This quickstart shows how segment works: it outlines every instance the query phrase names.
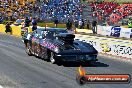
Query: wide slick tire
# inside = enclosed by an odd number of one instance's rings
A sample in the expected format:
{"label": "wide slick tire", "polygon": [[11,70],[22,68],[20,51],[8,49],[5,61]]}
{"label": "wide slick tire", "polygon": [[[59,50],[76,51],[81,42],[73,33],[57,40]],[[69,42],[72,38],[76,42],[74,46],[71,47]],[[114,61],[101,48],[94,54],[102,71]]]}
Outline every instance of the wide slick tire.
{"label": "wide slick tire", "polygon": [[26,52],[30,57],[32,55],[31,50],[29,43],[27,43],[26,48]]}
{"label": "wide slick tire", "polygon": [[49,58],[51,63],[54,64],[56,63],[56,60],[53,52],[50,53],[50,58]]}
{"label": "wide slick tire", "polygon": [[55,54],[52,52],[50,52],[50,58],[49,59],[52,64],[62,65],[62,61],[59,60],[55,58]]}
{"label": "wide slick tire", "polygon": [[48,49],[44,48],[46,47],[41,47],[41,51],[40,58],[47,61],[49,60],[48,57],[49,59],[48,51],[49,53]]}

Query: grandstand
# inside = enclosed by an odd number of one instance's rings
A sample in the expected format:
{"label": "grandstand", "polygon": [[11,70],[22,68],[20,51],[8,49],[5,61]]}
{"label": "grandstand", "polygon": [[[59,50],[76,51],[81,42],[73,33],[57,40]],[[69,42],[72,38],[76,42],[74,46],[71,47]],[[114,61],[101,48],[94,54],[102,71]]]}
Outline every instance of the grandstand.
{"label": "grandstand", "polygon": [[93,17],[97,17],[99,23],[106,22],[110,25],[118,25],[118,23],[120,23],[123,19],[128,17],[128,16],[132,15],[132,5],[131,3],[129,4],[130,3],[126,4],[121,4],[114,2],[116,1],[112,2],[108,2],[108,1],[106,2],[102,1],[104,2],[100,1],[102,2],[93,2],[92,4],[88,4],[91,8],[93,13],[92,14]]}
{"label": "grandstand", "polygon": [[132,3],[132,1],[130,0],[86,0],[84,1],[91,2],[97,2],[95,1],[102,2],[100,1],[109,2],[113,2],[121,4],[126,3]]}
{"label": "grandstand", "polygon": [[123,5],[118,5],[120,6],[116,7],[115,12],[113,12],[110,16],[110,20],[109,18],[110,22],[116,23],[120,20],[132,14],[132,4],[121,4]]}
{"label": "grandstand", "polygon": [[[123,20],[121,19],[128,18],[129,18],[130,15],[132,15],[132,4],[128,4],[132,0],[106,0],[108,1],[102,0],[86,0],[89,2],[93,2],[91,3],[85,4],[87,3],[82,3],[81,0],[15,0],[5,0],[5,1],[0,1],[0,15],[5,18],[9,18],[16,19],[20,17],[22,18],[26,16],[31,17],[29,16],[36,17],[37,17],[43,21],[54,21],[54,19],[58,19],[60,21],[58,22],[64,23],[69,19],[73,20],[71,21],[86,19],[90,20],[90,22],[94,20],[95,19],[99,21],[97,22],[101,24],[106,22],[110,25],[113,24],[117,24]],[[121,3],[125,3],[125,1],[128,2],[127,4],[119,4]],[[8,1],[8,3],[6,2],[7,1]]]}
{"label": "grandstand", "polygon": [[82,5],[80,4],[80,0],[52,0],[46,3],[43,3],[41,7],[41,19],[46,20],[50,20],[50,21],[54,20],[54,18],[58,19],[60,23],[61,22],[66,22],[69,18],[72,19],[77,20],[81,19],[82,11]]}
{"label": "grandstand", "polygon": [[[51,1],[45,0],[38,0],[40,1],[34,0],[13,0],[15,1],[9,0],[5,1],[1,1],[0,8],[0,12],[2,16],[2,17],[7,18],[9,18],[10,17],[15,19],[21,17],[19,16],[23,17],[28,16],[37,17],[41,19],[42,20],[53,21],[55,17],[56,18],[61,22],[63,22],[70,18],[73,19],[77,19],[77,20],[81,19],[82,7],[80,3],[80,0],[49,0]],[[5,15],[6,14],[8,15]]]}
{"label": "grandstand", "polygon": [[2,0],[4,1],[0,1],[0,16],[5,20],[9,20],[13,21],[19,18],[23,18],[27,16],[29,17],[33,15],[31,14],[36,11],[34,10],[39,7],[36,6],[36,0]]}

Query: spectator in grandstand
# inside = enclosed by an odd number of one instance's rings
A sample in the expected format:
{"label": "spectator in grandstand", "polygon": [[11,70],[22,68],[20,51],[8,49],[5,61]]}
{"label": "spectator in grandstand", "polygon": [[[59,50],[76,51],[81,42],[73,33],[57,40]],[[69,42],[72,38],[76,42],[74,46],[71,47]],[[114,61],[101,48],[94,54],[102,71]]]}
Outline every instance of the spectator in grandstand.
{"label": "spectator in grandstand", "polygon": [[36,30],[37,28],[37,22],[36,18],[33,18],[32,21],[32,31]]}
{"label": "spectator in grandstand", "polygon": [[132,18],[129,18],[128,25],[129,28],[132,28]]}
{"label": "spectator in grandstand", "polygon": [[37,25],[37,21],[36,18],[33,18],[32,20],[32,24],[33,26]]}
{"label": "spectator in grandstand", "polygon": [[82,24],[82,20],[79,20],[79,27],[81,30]]}
{"label": "spectator in grandstand", "polygon": [[95,19],[92,23],[92,28],[93,34],[97,34],[97,21]]}
{"label": "spectator in grandstand", "polygon": [[3,21],[3,17],[0,17],[0,23],[4,22]]}
{"label": "spectator in grandstand", "polygon": [[25,27],[29,27],[30,22],[32,22],[27,18],[29,17],[26,17],[25,22]]}
{"label": "spectator in grandstand", "polygon": [[95,8],[93,7],[91,7],[91,12],[94,12],[95,10]]}
{"label": "spectator in grandstand", "polygon": [[14,25],[22,25],[20,24],[24,21],[23,20],[19,18],[16,20],[16,24]]}
{"label": "spectator in grandstand", "polygon": [[125,26],[126,21],[122,19],[121,21],[123,27],[124,24]]}
{"label": "spectator in grandstand", "polygon": [[11,24],[7,22],[5,28],[6,28],[5,32],[8,34],[12,34],[12,30],[10,25]]}

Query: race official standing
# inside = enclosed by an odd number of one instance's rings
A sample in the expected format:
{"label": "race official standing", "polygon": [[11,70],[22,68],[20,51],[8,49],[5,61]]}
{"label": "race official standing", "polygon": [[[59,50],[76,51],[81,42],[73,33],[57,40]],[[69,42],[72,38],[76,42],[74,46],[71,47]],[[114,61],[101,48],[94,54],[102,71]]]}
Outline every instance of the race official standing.
{"label": "race official standing", "polygon": [[5,28],[6,28],[5,32],[8,34],[12,34],[12,30],[10,25],[11,24],[7,22]]}
{"label": "race official standing", "polygon": [[70,19],[69,18],[66,24],[67,29],[70,30],[72,27],[72,23]]}
{"label": "race official standing", "polygon": [[56,29],[59,22],[57,18],[55,18],[54,22]]}
{"label": "race official standing", "polygon": [[83,24],[81,19],[80,21],[79,19],[79,28],[81,29],[82,28],[82,24]]}
{"label": "race official standing", "polygon": [[78,24],[78,20],[75,20],[74,23],[75,30],[74,28],[75,33],[77,33]]}
{"label": "race official standing", "polygon": [[97,21],[95,19],[92,23],[92,28],[93,34],[97,34]]}
{"label": "race official standing", "polygon": [[74,23],[75,28],[78,28],[78,20],[75,20]]}

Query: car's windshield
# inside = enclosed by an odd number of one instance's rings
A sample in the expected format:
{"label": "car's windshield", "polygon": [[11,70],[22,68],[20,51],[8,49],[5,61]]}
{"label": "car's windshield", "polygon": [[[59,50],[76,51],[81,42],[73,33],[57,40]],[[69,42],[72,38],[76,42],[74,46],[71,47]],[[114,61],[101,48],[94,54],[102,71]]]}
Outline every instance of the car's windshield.
{"label": "car's windshield", "polygon": [[43,38],[54,39],[55,39],[58,34],[61,33],[67,33],[67,31],[65,30],[52,30],[48,31],[42,31],[41,33],[43,37]]}

